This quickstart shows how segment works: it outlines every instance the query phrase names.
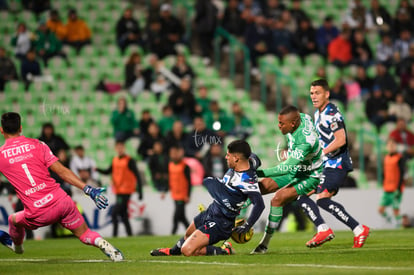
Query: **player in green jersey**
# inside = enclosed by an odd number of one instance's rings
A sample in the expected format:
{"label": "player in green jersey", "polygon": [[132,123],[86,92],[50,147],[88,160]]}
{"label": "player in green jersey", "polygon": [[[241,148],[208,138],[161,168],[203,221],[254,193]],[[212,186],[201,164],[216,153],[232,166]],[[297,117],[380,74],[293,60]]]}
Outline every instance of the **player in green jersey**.
{"label": "player in green jersey", "polygon": [[283,135],[287,135],[287,142],[288,146],[287,159],[277,166],[261,170],[257,170],[257,175],[263,178],[259,184],[263,195],[277,191],[271,201],[271,208],[264,235],[260,243],[252,252],[251,254],[266,253],[271,237],[281,221],[283,212],[283,206],[294,200],[300,195],[306,195],[314,190],[320,182],[321,173],[323,169],[322,150],[316,130],[310,116],[299,112],[297,108],[293,106],[287,106],[281,110],[278,116],[278,126]]}

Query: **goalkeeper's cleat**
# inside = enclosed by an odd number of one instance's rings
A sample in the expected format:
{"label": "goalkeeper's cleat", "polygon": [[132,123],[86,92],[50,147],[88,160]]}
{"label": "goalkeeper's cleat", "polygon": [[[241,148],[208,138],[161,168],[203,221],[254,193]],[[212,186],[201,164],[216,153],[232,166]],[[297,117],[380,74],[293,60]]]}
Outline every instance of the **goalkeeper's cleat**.
{"label": "goalkeeper's cleat", "polygon": [[200,213],[206,211],[206,208],[204,204],[200,203],[199,205],[198,203],[198,209]]}
{"label": "goalkeeper's cleat", "polygon": [[306,246],[310,248],[316,247],[320,246],[326,242],[332,240],[335,236],[332,230],[331,229],[327,229],[329,230],[319,232],[315,234],[313,238],[306,243]]}
{"label": "goalkeeper's cleat", "polygon": [[361,248],[364,244],[370,233],[370,228],[364,225],[363,226],[363,232],[359,235],[355,237],[354,238],[354,243],[353,248]]}
{"label": "goalkeeper's cleat", "polygon": [[226,241],[226,242],[223,243],[221,247],[221,249],[225,250],[229,256],[230,255],[235,254],[235,252],[232,246],[231,242]]}
{"label": "goalkeeper's cleat", "polygon": [[264,254],[266,253],[268,248],[264,245],[263,244],[259,244],[250,254],[254,255],[255,254]]}
{"label": "goalkeeper's cleat", "polygon": [[113,246],[107,241],[103,239],[102,239],[98,242],[98,246],[103,253],[108,256],[111,260],[115,262],[124,260],[124,257],[121,251]]}
{"label": "goalkeeper's cleat", "polygon": [[170,252],[170,248],[158,248],[160,249],[155,249],[151,251],[150,250],[150,255],[153,256],[171,256]]}

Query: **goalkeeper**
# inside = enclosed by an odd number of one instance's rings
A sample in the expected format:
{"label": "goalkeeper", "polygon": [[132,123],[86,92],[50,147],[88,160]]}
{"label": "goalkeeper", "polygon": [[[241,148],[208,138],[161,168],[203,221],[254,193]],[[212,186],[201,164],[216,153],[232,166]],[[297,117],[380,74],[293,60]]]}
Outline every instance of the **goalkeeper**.
{"label": "goalkeeper", "polygon": [[23,253],[23,242],[26,228],[32,230],[52,224],[57,223],[68,229],[85,244],[97,247],[113,261],[123,260],[122,253],[105,240],[96,232],[90,230],[72,199],[66,194],[49,174],[48,168],[55,172],[66,182],[84,191],[86,195],[90,196],[100,210],[108,207],[108,200],[102,193],[104,189],[91,187],[82,182],[75,174],[60,163],[46,144],[36,139],[28,138],[22,135],[21,119],[19,113],[9,112],[1,115],[1,132],[5,138],[5,142],[0,151],[0,171],[14,187],[19,198],[23,202],[24,210],[10,215],[8,219],[10,237],[6,232],[0,231],[0,242],[19,254]]}
{"label": "goalkeeper", "polygon": [[[220,248],[212,245],[218,242],[230,238],[233,230],[239,233],[244,233],[248,232],[260,216],[264,209],[264,204],[257,181],[256,168],[260,165],[260,161],[256,155],[252,154],[249,144],[242,140],[236,140],[228,144],[226,158],[229,169],[222,179],[208,177],[204,179],[203,183],[214,200],[207,209],[196,216],[188,228],[184,237],[180,239],[174,247],[168,248],[155,249],[149,253],[153,256],[158,256],[183,255],[188,256],[211,255],[228,255],[233,254],[233,249],[230,242],[225,242]],[[249,198],[254,206],[247,222],[234,228],[235,219],[239,214],[240,210],[244,203]]]}
{"label": "goalkeeper", "polygon": [[259,184],[263,195],[277,191],[271,201],[271,208],[264,235],[259,245],[253,250],[251,254],[266,253],[271,239],[283,216],[283,206],[294,200],[300,195],[306,195],[312,192],[316,188],[320,181],[321,173],[323,168],[322,153],[322,149],[319,144],[319,138],[310,116],[299,112],[297,108],[293,106],[285,106],[278,115],[278,126],[283,135],[287,135],[288,153],[288,157],[285,161],[274,167],[261,170],[257,170],[257,175],[264,178]]}

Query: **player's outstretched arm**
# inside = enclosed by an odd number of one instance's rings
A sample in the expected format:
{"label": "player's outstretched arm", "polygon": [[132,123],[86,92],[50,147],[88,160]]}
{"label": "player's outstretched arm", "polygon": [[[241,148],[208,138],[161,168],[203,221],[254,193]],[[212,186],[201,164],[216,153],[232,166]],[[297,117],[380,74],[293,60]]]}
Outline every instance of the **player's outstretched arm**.
{"label": "player's outstretched arm", "polygon": [[249,192],[249,198],[253,204],[253,208],[247,222],[240,226],[235,227],[233,230],[239,233],[244,233],[249,231],[252,226],[253,226],[260,217],[262,213],[265,208],[265,204],[264,203],[263,198],[259,192]]}
{"label": "player's outstretched arm", "polygon": [[84,191],[86,195],[90,196],[96,205],[100,209],[105,209],[108,205],[108,199],[101,193],[105,191],[105,188],[94,188],[85,184],[81,179],[74,174],[71,170],[67,168],[58,161],[55,161],[49,168],[57,174],[58,174],[60,178],[72,185]]}

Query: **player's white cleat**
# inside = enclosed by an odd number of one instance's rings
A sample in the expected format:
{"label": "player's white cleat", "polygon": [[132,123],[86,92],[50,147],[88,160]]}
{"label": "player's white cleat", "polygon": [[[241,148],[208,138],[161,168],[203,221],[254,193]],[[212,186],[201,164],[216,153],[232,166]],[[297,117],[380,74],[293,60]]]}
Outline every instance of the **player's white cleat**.
{"label": "player's white cleat", "polygon": [[25,251],[24,250],[22,245],[15,245],[12,240],[10,236],[7,232],[0,230],[0,242],[5,246],[16,253],[17,254],[21,254]]}
{"label": "player's white cleat", "polygon": [[259,244],[250,254],[254,255],[255,254],[265,254],[267,251],[267,247],[265,245],[261,244]]}
{"label": "player's white cleat", "polygon": [[101,239],[98,244],[98,246],[103,253],[108,256],[111,260],[115,262],[124,260],[124,257],[121,251],[113,246],[107,241],[103,239]]}

